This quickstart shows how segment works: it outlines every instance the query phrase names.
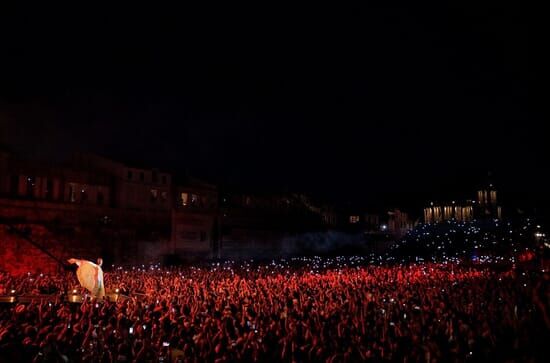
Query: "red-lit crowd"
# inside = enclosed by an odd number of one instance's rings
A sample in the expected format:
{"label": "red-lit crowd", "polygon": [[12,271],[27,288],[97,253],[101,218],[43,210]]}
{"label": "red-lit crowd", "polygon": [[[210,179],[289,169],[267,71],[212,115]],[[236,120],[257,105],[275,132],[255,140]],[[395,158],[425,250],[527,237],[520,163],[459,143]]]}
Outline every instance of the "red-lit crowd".
{"label": "red-lit crowd", "polygon": [[385,266],[365,265],[359,266],[343,261],[329,267],[285,261],[268,264],[215,264],[208,267],[117,269],[105,273],[106,289],[129,295],[128,299],[96,301],[89,298],[78,304],[66,302],[63,292],[70,294],[77,284],[74,274],[12,276],[0,273],[0,295],[15,291],[19,294],[59,291],[56,300],[36,300],[30,303],[0,304],[0,362],[7,362],[343,362],[457,362],[474,361],[531,362],[542,361],[549,356],[550,296],[548,273],[539,269],[523,272],[516,270],[499,271],[444,263]]}

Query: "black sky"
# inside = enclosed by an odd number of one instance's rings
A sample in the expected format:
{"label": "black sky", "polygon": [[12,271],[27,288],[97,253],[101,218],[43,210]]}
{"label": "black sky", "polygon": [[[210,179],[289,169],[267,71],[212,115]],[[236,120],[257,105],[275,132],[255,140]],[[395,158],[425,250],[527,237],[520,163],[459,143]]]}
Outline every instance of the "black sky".
{"label": "black sky", "polygon": [[413,205],[423,204],[426,198],[460,196],[470,191],[491,170],[512,200],[548,200],[548,146],[539,115],[529,109],[528,25],[523,8],[505,3],[487,7],[455,2],[450,5],[343,6],[239,7],[192,9],[101,9],[71,12],[4,12],[0,66],[0,142],[15,150],[59,158],[75,150],[94,151],[116,159],[198,175],[222,184],[305,191],[328,197],[375,204],[383,203]]}

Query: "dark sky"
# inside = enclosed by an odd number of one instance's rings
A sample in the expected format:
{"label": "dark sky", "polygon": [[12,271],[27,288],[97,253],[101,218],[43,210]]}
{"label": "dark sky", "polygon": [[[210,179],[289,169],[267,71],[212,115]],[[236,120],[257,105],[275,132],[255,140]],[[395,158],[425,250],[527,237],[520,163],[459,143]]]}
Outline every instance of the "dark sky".
{"label": "dark sky", "polygon": [[486,7],[456,2],[419,7],[416,3],[386,7],[336,5],[324,8],[315,6],[218,8],[212,5],[203,9],[106,9],[65,12],[3,12],[0,69],[0,142],[15,150],[59,158],[75,150],[94,151],[116,159],[190,173],[224,184],[307,191],[325,197],[369,204],[422,205],[426,198],[468,194],[490,169],[510,200],[531,202],[548,198],[548,148],[539,115],[528,107],[528,84],[532,77],[528,65],[528,27],[524,9],[504,3]]}

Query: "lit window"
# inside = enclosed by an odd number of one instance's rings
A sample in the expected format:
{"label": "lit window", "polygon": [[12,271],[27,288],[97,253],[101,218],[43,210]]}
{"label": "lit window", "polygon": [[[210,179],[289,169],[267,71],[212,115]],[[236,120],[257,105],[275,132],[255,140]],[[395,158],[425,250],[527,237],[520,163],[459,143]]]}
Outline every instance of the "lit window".
{"label": "lit window", "polygon": [[69,201],[71,202],[75,202],[76,200],[76,188],[75,184],[71,183],[69,185]]}
{"label": "lit window", "polygon": [[350,216],[349,219],[350,223],[354,224],[359,222],[359,216],[353,215],[355,216]]}
{"label": "lit window", "polygon": [[158,190],[156,189],[151,189],[151,202],[153,202],[157,200],[158,198]]}
{"label": "lit window", "polygon": [[188,193],[181,193],[181,200],[182,206],[187,206],[188,204],[188,200],[189,198]]}

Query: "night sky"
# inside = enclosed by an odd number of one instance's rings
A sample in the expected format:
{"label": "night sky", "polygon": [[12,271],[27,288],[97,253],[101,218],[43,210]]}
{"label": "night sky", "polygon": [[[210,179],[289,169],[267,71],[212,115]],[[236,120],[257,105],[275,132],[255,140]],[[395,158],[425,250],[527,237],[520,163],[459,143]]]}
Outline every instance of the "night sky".
{"label": "night sky", "polygon": [[210,7],[202,9],[108,9],[77,11],[68,16],[62,12],[3,13],[0,67],[0,143],[14,151],[59,159],[76,150],[91,151],[140,166],[160,167],[180,174],[187,172],[223,185],[271,191],[302,191],[326,198],[366,205],[392,205],[412,208],[424,204],[427,198],[448,198],[473,195],[474,188],[492,170],[495,181],[512,204],[542,205],[550,200],[547,192],[549,151],[540,115],[528,108],[528,85],[532,77],[528,65],[528,28],[524,9],[501,3],[487,8],[460,3],[423,6],[411,3],[392,7],[296,7]]}

